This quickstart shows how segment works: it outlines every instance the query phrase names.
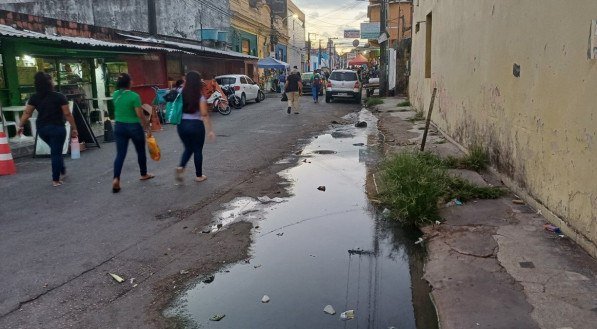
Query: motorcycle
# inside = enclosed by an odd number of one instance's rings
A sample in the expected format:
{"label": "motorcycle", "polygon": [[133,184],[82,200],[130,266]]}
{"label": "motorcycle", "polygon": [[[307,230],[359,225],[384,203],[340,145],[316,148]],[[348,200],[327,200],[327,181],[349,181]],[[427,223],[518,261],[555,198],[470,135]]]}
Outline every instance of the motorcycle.
{"label": "motorcycle", "polygon": [[227,100],[219,91],[215,91],[209,98],[207,101],[208,105],[210,105],[211,106],[213,110],[217,110],[220,114],[224,115],[228,115],[231,113],[231,109]]}
{"label": "motorcycle", "polygon": [[238,109],[242,108],[241,98],[236,95],[235,92],[234,87],[230,85],[226,86],[223,86],[222,89],[224,92],[227,98],[228,102],[229,105],[236,109]]}

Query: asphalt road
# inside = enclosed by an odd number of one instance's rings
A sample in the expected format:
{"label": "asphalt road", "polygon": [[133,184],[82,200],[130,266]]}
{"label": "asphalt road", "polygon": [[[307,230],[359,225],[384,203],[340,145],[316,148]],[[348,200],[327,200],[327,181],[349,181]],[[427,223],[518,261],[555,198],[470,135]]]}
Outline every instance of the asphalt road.
{"label": "asphalt road", "polygon": [[[51,187],[50,159],[21,158],[17,162],[18,175],[0,177],[2,200],[0,208],[0,274],[1,278],[0,301],[0,328],[17,328],[98,327],[111,324],[113,328],[128,327],[132,323],[148,323],[146,303],[161,291],[152,282],[138,298],[145,299],[142,306],[130,306],[125,313],[109,306],[130,296],[131,287],[124,289],[106,275],[107,271],[117,272],[129,280],[134,267],[138,280],[155,276],[166,278],[176,270],[168,267],[174,250],[201,246],[215,250],[196,250],[180,262],[203,264],[206,271],[233,254],[247,252],[225,248],[246,248],[249,240],[248,229],[231,230],[230,236],[235,237],[236,245],[223,237],[205,241],[196,239],[191,243],[187,234],[194,224],[210,222],[207,214],[195,223],[179,228],[182,219],[191,216],[200,209],[215,209],[227,192],[272,165],[275,161],[292,153],[300,140],[324,130],[332,120],[337,120],[346,114],[361,109],[358,105],[349,103],[313,104],[308,96],[303,97],[301,115],[286,114],[284,103],[276,96],[258,104],[250,104],[226,117],[213,112],[212,117],[217,137],[215,142],[206,144],[204,151],[204,173],[209,179],[199,184],[192,182],[193,170],[187,170],[187,180],[183,186],[176,186],[173,176],[182,148],[174,127],[166,126],[164,131],[155,134],[162,150],[162,158],[160,162],[149,161],[149,171],[157,176],[149,181],[138,181],[138,170],[134,148],[130,145],[122,176],[122,191],[118,194],[111,194],[112,165],[115,153],[115,144],[102,144],[102,148],[88,150],[77,160],[67,159],[68,176],[63,187]],[[200,253],[207,259],[197,258]]]}

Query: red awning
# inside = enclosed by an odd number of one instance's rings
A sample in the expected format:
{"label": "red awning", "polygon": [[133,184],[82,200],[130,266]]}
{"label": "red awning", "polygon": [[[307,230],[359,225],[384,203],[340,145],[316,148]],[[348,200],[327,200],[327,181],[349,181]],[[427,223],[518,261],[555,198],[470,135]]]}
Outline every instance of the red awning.
{"label": "red awning", "polygon": [[360,54],[358,54],[355,58],[355,59],[349,61],[348,64],[349,65],[359,65],[368,64],[369,62],[367,58]]}

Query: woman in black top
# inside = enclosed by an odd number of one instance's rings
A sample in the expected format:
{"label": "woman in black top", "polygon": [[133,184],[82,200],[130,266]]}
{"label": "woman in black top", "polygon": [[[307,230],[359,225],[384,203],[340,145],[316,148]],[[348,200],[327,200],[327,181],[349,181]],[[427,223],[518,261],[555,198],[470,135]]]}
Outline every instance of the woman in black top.
{"label": "woman in black top", "polygon": [[70,111],[66,97],[61,93],[53,91],[53,83],[50,75],[43,72],[37,72],[34,77],[34,82],[36,93],[32,95],[28,101],[20,121],[18,134],[22,134],[24,125],[32,115],[34,110],[38,110],[37,125],[37,130],[41,139],[49,145],[51,152],[52,174],[53,187],[61,186],[60,174],[64,175],[66,171],[63,160],[62,151],[66,136],[65,123],[67,119],[71,126],[71,136],[74,138],[78,137],[78,134],[74,118]]}

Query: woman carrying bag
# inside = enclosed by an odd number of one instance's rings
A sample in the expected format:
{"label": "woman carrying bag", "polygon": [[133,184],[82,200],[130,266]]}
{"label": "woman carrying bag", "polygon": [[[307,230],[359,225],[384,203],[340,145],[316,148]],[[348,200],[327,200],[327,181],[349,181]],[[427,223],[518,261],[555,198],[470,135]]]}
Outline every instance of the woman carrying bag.
{"label": "woman carrying bag", "polygon": [[66,97],[61,93],[53,91],[53,84],[51,76],[43,72],[37,72],[34,77],[35,94],[32,95],[28,101],[18,127],[18,135],[22,134],[24,125],[32,115],[34,110],[38,110],[38,115],[36,123],[39,136],[50,148],[52,168],[52,186],[57,187],[64,183],[60,180],[60,175],[65,175],[66,171],[63,158],[62,151],[66,136],[65,122],[68,121],[71,126],[71,137],[74,138],[78,137],[77,129],[74,118],[70,111]]}
{"label": "woman carrying bag", "polygon": [[120,179],[122,169],[128,148],[129,140],[132,140],[137,153],[138,162],[140,170],[140,180],[146,180],[154,178],[154,174],[147,174],[147,161],[145,145],[145,131],[149,131],[149,123],[144,114],[141,105],[140,95],[130,90],[131,84],[131,76],[123,72],[118,78],[116,86],[119,89],[113,93],[113,101],[115,109],[115,125],[114,130],[117,152],[114,164],[114,172],[112,188],[112,193],[117,193],[121,190]]}
{"label": "woman carrying bag", "polygon": [[177,131],[184,146],[184,151],[181,157],[180,163],[175,172],[175,177],[177,181],[182,182],[184,177],[183,175],[187,164],[191,157],[194,156],[195,174],[195,182],[201,182],[206,180],[207,176],[203,175],[202,168],[202,153],[207,127],[207,135],[210,140],[215,140],[215,134],[212,127],[209,115],[206,99],[202,93],[203,82],[199,73],[192,71],[186,74],[185,84],[181,94],[182,98],[182,117],[177,127]]}

